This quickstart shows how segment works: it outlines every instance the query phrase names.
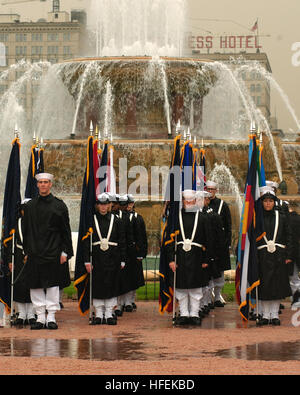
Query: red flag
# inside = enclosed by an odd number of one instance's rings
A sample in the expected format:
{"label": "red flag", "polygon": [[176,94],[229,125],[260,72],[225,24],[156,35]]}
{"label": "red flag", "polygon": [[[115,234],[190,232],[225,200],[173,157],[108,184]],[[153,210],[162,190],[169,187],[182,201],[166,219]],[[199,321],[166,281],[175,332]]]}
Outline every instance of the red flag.
{"label": "red flag", "polygon": [[253,30],[253,32],[257,30],[258,28],[258,22],[257,20],[251,29],[252,32]]}

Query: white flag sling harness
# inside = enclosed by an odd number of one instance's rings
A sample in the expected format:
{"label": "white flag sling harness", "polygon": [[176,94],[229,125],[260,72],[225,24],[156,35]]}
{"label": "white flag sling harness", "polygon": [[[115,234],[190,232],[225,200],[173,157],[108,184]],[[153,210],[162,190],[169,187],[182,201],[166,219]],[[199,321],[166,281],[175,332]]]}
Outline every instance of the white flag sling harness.
{"label": "white flag sling harness", "polygon": [[185,252],[187,252],[191,250],[192,246],[203,248],[203,245],[196,243],[193,241],[196,233],[198,223],[199,211],[197,211],[195,217],[194,222],[193,233],[192,231],[191,239],[186,239],[183,226],[182,213],[180,210],[179,215],[179,221],[181,233],[183,241],[178,242],[177,244],[183,244],[183,247],[182,247]]}
{"label": "white flag sling harness", "polygon": [[260,250],[264,248],[267,248],[267,251],[271,253],[273,253],[276,251],[276,247],[285,248],[286,248],[286,246],[275,242],[277,237],[279,222],[279,213],[276,209],[275,214],[275,226],[273,238],[272,240],[267,240],[266,236],[263,237],[264,241],[265,239],[266,244],[259,246],[258,249]]}
{"label": "white flag sling harness", "polygon": [[99,241],[93,243],[94,247],[95,245],[99,245],[99,246],[102,251],[107,251],[109,248],[109,246],[118,246],[118,243],[110,241],[111,233],[113,228],[114,220],[114,215],[111,215],[110,223],[107,236],[108,237],[104,238],[102,237],[97,219],[95,215],[94,216],[94,220],[96,229],[99,239]]}

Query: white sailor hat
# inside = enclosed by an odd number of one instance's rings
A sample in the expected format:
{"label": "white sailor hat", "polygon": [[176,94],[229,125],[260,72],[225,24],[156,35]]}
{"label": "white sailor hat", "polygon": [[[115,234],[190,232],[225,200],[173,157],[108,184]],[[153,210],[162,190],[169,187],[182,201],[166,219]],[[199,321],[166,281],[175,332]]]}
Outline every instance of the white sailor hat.
{"label": "white sailor hat", "polygon": [[217,189],[218,185],[216,182],[209,180],[207,181],[206,182],[206,187],[214,188]]}
{"label": "white sailor hat", "polygon": [[128,202],[128,195],[126,194],[122,194],[124,195],[120,195],[118,200],[120,205],[126,205]]}
{"label": "white sailor hat", "polygon": [[259,188],[260,194],[260,196],[264,195],[266,193],[271,192],[275,193],[274,192],[272,187],[267,185],[268,186],[264,186]]}
{"label": "white sailor hat", "polygon": [[196,196],[198,198],[208,198],[212,196],[212,194],[207,191],[197,191]]}
{"label": "white sailor hat", "polygon": [[109,197],[110,202],[116,202],[117,200],[116,194],[110,192],[106,192],[106,193]]}
{"label": "white sailor hat", "polygon": [[98,195],[97,196],[97,203],[100,204],[106,204],[110,202],[110,198],[108,194],[109,193],[102,193]]}
{"label": "white sailor hat", "polygon": [[270,187],[278,189],[279,185],[277,182],[268,180],[267,182],[266,180],[266,186],[270,186]]}
{"label": "white sailor hat", "polygon": [[44,179],[52,181],[54,177],[52,174],[48,173],[39,173],[35,175],[36,180],[38,181]]}
{"label": "white sailor hat", "polygon": [[33,200],[30,198],[26,198],[21,201],[21,205],[27,204],[30,200]]}
{"label": "white sailor hat", "polygon": [[127,196],[128,200],[128,203],[134,203],[135,201],[134,196],[132,194],[128,194]]}
{"label": "white sailor hat", "polygon": [[195,199],[196,197],[196,191],[192,190],[187,189],[189,190],[184,190],[182,193],[183,198],[187,201],[191,201]]}
{"label": "white sailor hat", "polygon": [[261,194],[260,199],[263,200],[267,198],[271,198],[271,199],[275,200],[276,198],[275,192],[271,189],[269,188],[271,187],[264,187],[259,189],[263,189],[263,193],[262,191]]}

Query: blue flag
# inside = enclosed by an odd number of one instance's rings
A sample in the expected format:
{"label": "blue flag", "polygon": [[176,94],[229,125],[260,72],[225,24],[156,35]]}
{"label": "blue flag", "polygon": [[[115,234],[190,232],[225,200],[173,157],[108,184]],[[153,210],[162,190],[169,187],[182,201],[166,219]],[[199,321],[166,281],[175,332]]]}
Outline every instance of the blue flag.
{"label": "blue flag", "polygon": [[83,182],[82,191],[78,237],[77,251],[76,256],[75,271],[74,284],[77,289],[78,296],[79,310],[82,315],[87,314],[89,310],[90,290],[89,284],[90,282],[90,277],[86,270],[84,263],[83,248],[83,241],[92,234],[92,230],[95,200],[95,188],[93,162],[93,138],[91,135],[88,140],[87,149],[87,163]]}
{"label": "blue flag", "polygon": [[11,305],[10,294],[10,274],[8,268],[7,253],[8,253],[7,249],[12,247],[11,241],[15,232],[21,200],[20,191],[20,182],[21,178],[20,167],[20,143],[18,138],[15,138],[12,143],[12,148],[9,160],[6,178],[3,207],[2,226],[1,262],[0,277],[0,301],[6,306],[6,310],[9,314]]}

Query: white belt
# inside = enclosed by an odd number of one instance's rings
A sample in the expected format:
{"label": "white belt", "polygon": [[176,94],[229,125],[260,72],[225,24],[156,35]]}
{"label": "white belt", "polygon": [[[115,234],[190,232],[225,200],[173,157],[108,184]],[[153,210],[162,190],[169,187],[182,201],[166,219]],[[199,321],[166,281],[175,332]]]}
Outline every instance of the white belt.
{"label": "white belt", "polygon": [[109,246],[118,246],[118,243],[114,242],[111,242],[106,239],[101,239],[103,240],[92,243],[93,246],[100,245],[100,248],[104,251],[108,250]]}
{"label": "white belt", "polygon": [[268,252],[273,253],[276,251],[276,246],[282,248],[286,248],[286,245],[283,245],[278,243],[274,243],[273,240],[270,240],[266,242],[268,243],[261,246],[260,246],[256,249],[260,250],[264,248],[267,248]]}
{"label": "white belt", "polygon": [[189,239],[185,239],[184,241],[181,241],[176,244],[183,244],[183,250],[187,252],[190,251],[192,246],[197,246],[195,247],[203,248],[203,245],[202,245],[198,243],[193,242]]}

